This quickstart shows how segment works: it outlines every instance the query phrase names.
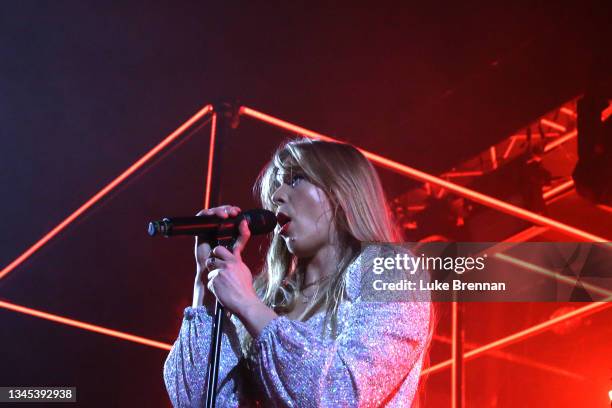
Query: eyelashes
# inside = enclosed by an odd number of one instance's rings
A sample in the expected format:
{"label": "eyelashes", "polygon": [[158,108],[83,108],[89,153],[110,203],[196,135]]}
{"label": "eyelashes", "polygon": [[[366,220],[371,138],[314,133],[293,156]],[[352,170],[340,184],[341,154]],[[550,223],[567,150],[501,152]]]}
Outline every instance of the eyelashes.
{"label": "eyelashes", "polygon": [[297,188],[302,181],[309,181],[308,177],[304,174],[291,172],[292,173],[277,174],[276,180],[274,180],[272,187],[272,191],[270,196],[269,201],[274,209],[278,208],[278,203],[275,197],[280,188],[284,185],[287,185],[293,189]]}
{"label": "eyelashes", "polygon": [[304,175],[296,174],[291,179],[288,184],[292,187],[296,187],[299,183],[301,181],[305,179]]}
{"label": "eyelashes", "polygon": [[306,180],[307,180],[306,176],[303,174],[298,173],[295,173],[291,174],[286,174],[281,180],[280,176],[278,180],[275,184],[274,188],[279,188],[281,184],[286,184],[292,187],[296,187],[301,181]]}

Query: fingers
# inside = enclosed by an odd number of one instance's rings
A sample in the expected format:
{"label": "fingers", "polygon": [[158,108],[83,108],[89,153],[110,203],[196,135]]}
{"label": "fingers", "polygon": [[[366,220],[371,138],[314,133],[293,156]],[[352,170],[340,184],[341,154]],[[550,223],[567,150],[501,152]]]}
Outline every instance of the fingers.
{"label": "fingers", "polygon": [[221,245],[216,246],[212,251],[213,256],[224,261],[228,261],[237,260],[241,261],[241,254],[245,247],[251,236],[251,233],[248,227],[248,224],[246,220],[242,220],[239,225],[239,231],[240,233],[237,239],[232,248],[232,251]]}
{"label": "fingers", "polygon": [[199,211],[196,215],[197,216],[211,215],[215,215],[221,218],[236,217],[241,211],[240,207],[229,205],[222,205],[224,206],[215,207]]}
{"label": "fingers", "polygon": [[[197,212],[196,216],[216,215],[217,216],[224,219],[230,217],[234,217],[239,215],[241,211],[240,207],[229,205],[225,205],[221,206],[207,209],[203,209]],[[201,244],[198,235],[195,238],[195,243],[196,249]]]}
{"label": "fingers", "polygon": [[242,220],[239,226],[239,230],[240,234],[235,243],[233,247],[233,253],[236,258],[241,259],[241,254],[245,247],[251,236],[251,233],[246,220]]}
{"label": "fingers", "polygon": [[215,269],[221,269],[226,267],[226,262],[213,256],[209,256],[204,263],[205,268],[210,271],[214,270]]}
{"label": "fingers", "polygon": [[[250,238],[251,234],[247,222],[244,220],[239,223],[239,236],[233,246],[231,251],[221,246],[219,246],[212,251],[212,255],[217,258],[224,260],[231,260],[236,258],[241,260],[241,254]],[[201,210],[195,216],[200,216],[213,215],[223,219],[238,216],[242,211],[240,207],[229,205],[224,205],[220,206]],[[210,270],[209,261],[207,260],[205,264],[206,268]],[[196,248],[198,247],[199,243],[198,237],[196,237]]]}
{"label": "fingers", "polygon": [[[234,259],[235,258],[231,251],[223,246],[219,245],[213,249],[212,254],[212,255],[220,260],[225,261],[230,261]],[[218,263],[218,259],[216,262]]]}
{"label": "fingers", "polygon": [[204,263],[205,268],[210,271],[212,271],[214,268],[215,270],[216,259],[215,257],[208,257]]}

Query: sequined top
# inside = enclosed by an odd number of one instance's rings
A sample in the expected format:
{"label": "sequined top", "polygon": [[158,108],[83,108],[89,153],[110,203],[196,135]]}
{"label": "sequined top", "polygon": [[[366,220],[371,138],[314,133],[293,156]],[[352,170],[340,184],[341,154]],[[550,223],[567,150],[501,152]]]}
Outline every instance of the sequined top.
{"label": "sequined top", "polygon": [[[421,301],[379,302],[364,298],[362,276],[375,255],[366,249],[349,265],[346,276],[346,298],[339,306],[337,336],[321,335],[325,312],[320,312],[304,322],[281,316],[270,321],[251,344],[253,364],[247,365],[241,351],[239,333],[244,332],[242,324],[235,316],[225,322],[223,330],[216,406],[220,408],[231,407],[410,407],[415,398],[421,370],[429,339],[430,303]],[[206,376],[212,317],[204,306],[186,308],[179,334],[164,364],[164,380],[173,407],[203,407],[206,399]]]}

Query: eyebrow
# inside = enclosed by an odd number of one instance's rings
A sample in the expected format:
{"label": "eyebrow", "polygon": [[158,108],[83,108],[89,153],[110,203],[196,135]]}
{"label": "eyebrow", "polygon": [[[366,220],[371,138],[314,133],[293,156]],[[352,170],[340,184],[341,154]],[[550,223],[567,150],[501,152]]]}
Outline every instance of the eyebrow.
{"label": "eyebrow", "polygon": [[291,180],[296,175],[304,177],[306,175],[305,174],[302,170],[298,168],[299,169],[292,169],[288,171],[282,171],[282,170],[277,173],[275,178],[275,182],[284,183]]}

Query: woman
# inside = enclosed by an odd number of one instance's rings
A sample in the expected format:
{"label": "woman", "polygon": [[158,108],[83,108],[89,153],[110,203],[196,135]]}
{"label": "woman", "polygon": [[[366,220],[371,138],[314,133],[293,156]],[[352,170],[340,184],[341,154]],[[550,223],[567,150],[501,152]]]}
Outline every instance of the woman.
{"label": "woman", "polygon": [[[400,235],[392,224],[379,178],[371,163],[352,145],[319,141],[295,140],[280,147],[259,177],[257,184],[263,207],[276,213],[278,221],[262,271],[254,281],[249,267],[242,262],[241,255],[250,235],[245,221],[240,226],[240,235],[232,251],[222,247],[211,249],[206,243],[196,243],[197,268],[193,306],[186,308],[180,333],[164,365],[165,383],[174,406],[203,406],[206,390],[205,381],[213,311],[211,306],[215,296],[233,316],[225,324],[222,340],[217,407],[259,406],[322,407],[410,407],[415,397],[422,365],[431,337],[430,302],[377,302],[365,296],[363,282],[374,257],[382,255],[373,245],[362,249],[364,243],[398,242]],[[239,215],[240,208],[227,205],[199,212],[226,217]]]}

